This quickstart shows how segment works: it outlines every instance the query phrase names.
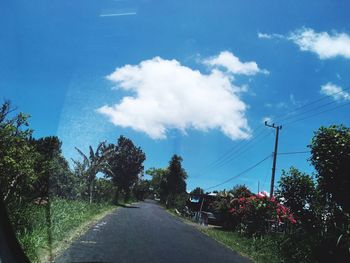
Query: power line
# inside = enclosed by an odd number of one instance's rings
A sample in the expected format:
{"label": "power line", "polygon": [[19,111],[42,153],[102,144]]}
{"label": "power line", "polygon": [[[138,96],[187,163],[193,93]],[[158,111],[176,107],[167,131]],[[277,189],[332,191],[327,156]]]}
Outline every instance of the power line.
{"label": "power line", "polygon": [[310,151],[298,151],[294,152],[283,152],[277,154],[279,155],[286,155],[301,154],[310,153]]}
{"label": "power line", "polygon": [[309,119],[315,116],[317,116],[324,113],[329,112],[334,110],[345,106],[350,105],[350,102],[347,103],[339,105],[336,107],[319,112],[316,113],[309,116],[304,117],[296,120],[285,123],[284,125],[288,125],[294,123],[304,120]]}
{"label": "power line", "polygon": [[[256,137],[244,145],[234,154],[226,160],[222,161],[219,163],[213,168],[211,169],[218,169],[226,165],[239,157],[245,153],[249,150],[250,150],[249,144],[253,143],[253,142],[259,138],[260,138],[254,145],[254,146],[261,142],[271,134],[272,133],[266,133],[265,135],[262,132],[259,137]],[[263,135],[265,136],[260,137]]]}
{"label": "power line", "polygon": [[238,174],[228,179],[223,182],[218,184],[205,189],[205,191],[209,190],[210,189],[215,188],[219,186],[223,185],[239,177],[255,168],[272,156],[270,154],[263,159],[250,167]]}
{"label": "power line", "polygon": [[[331,95],[325,95],[320,98],[303,105],[295,108],[288,112],[283,114],[280,114],[274,118],[280,122],[281,122],[281,119],[278,119],[284,116],[286,116],[287,119],[289,117],[287,116],[294,112],[296,112],[301,109],[306,108],[314,104],[326,99],[332,98],[332,96],[336,95],[345,91],[349,89],[350,89],[350,87],[344,89],[334,93]],[[326,104],[322,106],[324,106],[328,104],[327,102]],[[332,101],[335,102],[337,101]],[[296,115],[292,116],[293,117]]]}
{"label": "power line", "polygon": [[[251,143],[251,141],[253,141],[257,139],[262,133],[259,133],[257,136],[253,137],[253,139],[249,141],[241,141],[241,144],[239,145],[235,145],[228,150],[224,153],[219,156],[216,160],[210,163],[207,167],[208,168],[212,166],[213,167],[214,167],[224,161],[232,157],[232,154],[235,154],[245,146]],[[262,130],[261,127],[262,126],[258,127],[257,131]],[[232,151],[237,150],[234,152]]]}
{"label": "power line", "polygon": [[[268,136],[270,135],[270,133],[262,132],[249,141],[245,141],[244,143],[237,146],[232,147],[218,158],[205,167],[201,169],[199,173],[197,174],[201,174],[205,171],[211,170],[218,169],[226,165],[231,162],[250,149],[249,145],[253,143],[254,141],[258,140],[255,145],[259,143]],[[262,135],[266,135],[264,136],[262,138]]]}

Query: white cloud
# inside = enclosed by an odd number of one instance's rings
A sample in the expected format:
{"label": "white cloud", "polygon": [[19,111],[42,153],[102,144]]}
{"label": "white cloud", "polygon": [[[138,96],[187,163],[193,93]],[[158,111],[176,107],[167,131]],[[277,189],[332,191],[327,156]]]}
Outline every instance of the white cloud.
{"label": "white cloud", "polygon": [[264,33],[258,32],[258,38],[265,39],[270,39],[274,36]]}
{"label": "white cloud", "polygon": [[282,38],[282,39],[286,37],[280,34],[269,34],[258,32],[258,38],[263,39],[275,39]]}
{"label": "white cloud", "polygon": [[340,56],[345,58],[350,59],[350,36],[344,33],[336,33],[330,34],[326,32],[322,32],[318,33],[312,29],[308,28],[304,28],[294,32],[289,35],[288,39],[292,41],[299,46],[300,50],[305,51],[309,51],[317,54],[320,59],[328,59]]}
{"label": "white cloud", "polygon": [[211,129],[218,129],[231,139],[245,139],[250,137],[251,133],[245,114],[247,106],[239,97],[241,88],[232,84],[232,78],[227,74],[214,68],[209,74],[204,74],[199,71],[182,65],[177,60],[166,60],[158,57],[143,61],[137,65],[127,65],[117,69],[106,78],[111,81],[119,88],[133,93],[133,95],[123,97],[120,102],[112,106],[105,105],[97,110],[101,114],[106,115],[115,126],[128,127],[145,133],[155,139],[165,139],[168,129],[178,129],[185,133],[187,129],[193,129],[201,131],[207,131]]}
{"label": "white cloud", "polygon": [[256,62],[252,61],[248,62],[241,62],[238,57],[235,56],[235,55],[228,51],[222,51],[219,55],[206,59],[202,62],[205,64],[212,67],[223,67],[229,72],[233,74],[252,75],[256,75],[254,74],[261,73],[267,74],[270,73],[266,70],[259,69],[259,68]]}
{"label": "white cloud", "polygon": [[332,97],[336,100],[350,100],[350,93],[349,93],[345,91],[340,87],[336,85],[329,82],[330,83],[324,84],[326,85],[321,86],[321,94],[324,94]]}

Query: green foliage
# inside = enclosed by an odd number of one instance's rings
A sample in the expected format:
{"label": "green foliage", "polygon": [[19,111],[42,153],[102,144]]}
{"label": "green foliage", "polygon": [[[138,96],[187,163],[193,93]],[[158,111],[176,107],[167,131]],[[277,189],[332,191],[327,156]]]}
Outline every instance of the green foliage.
{"label": "green foliage", "polygon": [[28,127],[28,121],[29,116],[22,113],[14,115],[12,114],[15,109],[12,108],[11,103],[7,101],[1,106],[0,113],[0,192],[2,193],[2,197],[7,204],[14,203],[19,203],[30,197],[30,193],[33,192],[33,183],[37,178],[34,169],[34,165],[37,154],[32,146],[28,144],[28,140],[32,132]]}
{"label": "green foliage", "polygon": [[146,171],[146,174],[150,175],[152,178],[150,182],[150,187],[153,193],[154,194],[159,198],[162,203],[165,203],[168,195],[167,182],[167,177],[168,171],[167,169],[157,168],[151,168]]}
{"label": "green foliage", "polygon": [[49,196],[56,196],[69,198],[73,198],[75,195],[74,183],[75,183],[72,172],[70,170],[68,163],[62,155],[61,150],[61,146],[62,144],[58,137],[53,136],[37,139],[32,138],[28,141],[34,148],[37,154],[37,157],[35,161],[34,167],[37,178],[34,183],[34,198],[44,198]]}
{"label": "green foliage", "polygon": [[182,193],[177,195],[176,195],[174,199],[174,208],[178,209],[179,211],[183,211],[189,198],[187,193]]}
{"label": "green foliage", "polygon": [[249,197],[253,195],[253,193],[246,187],[248,186],[242,185],[235,185],[232,190],[229,190],[229,193],[232,194],[233,197],[238,198],[245,197]]}
{"label": "green foliage", "polygon": [[244,185],[235,185],[231,190],[227,191],[225,190],[217,192],[219,198],[216,199],[210,206],[210,207],[220,219],[221,223],[222,221],[222,226],[226,229],[233,229],[237,226],[238,222],[238,219],[234,217],[232,213],[230,212],[231,206],[231,201],[235,198],[249,197],[253,195],[249,189]]}
{"label": "green foliage", "polygon": [[281,237],[271,235],[255,237],[250,237],[244,236],[236,232],[228,231],[224,231],[220,229],[214,228],[200,228],[200,230],[209,236],[222,243],[242,255],[248,257],[257,263],[277,263],[284,262],[281,258],[279,249],[280,245],[283,241],[283,238]]}
{"label": "green foliage", "polygon": [[105,142],[100,142],[95,152],[92,147],[93,146],[89,146],[89,156],[83,153],[80,149],[76,148],[79,154],[84,158],[82,163],[78,161],[73,160],[75,164],[75,169],[79,172],[79,176],[85,178],[86,184],[88,189],[89,197],[89,202],[92,203],[93,199],[94,185],[96,178],[97,173],[105,171],[107,165],[107,161],[109,157],[110,159],[111,150],[107,150],[106,147]]}
{"label": "green foliage", "polygon": [[94,192],[95,200],[98,202],[114,202],[115,200],[115,194],[117,190],[117,188],[112,182],[110,179],[103,178],[99,178],[95,180]]}
{"label": "green foliage", "polygon": [[350,129],[341,125],[339,126],[334,125],[327,128],[322,126],[315,134],[310,145],[312,155],[310,160],[317,172],[316,176],[318,184],[317,189],[319,194],[318,205],[315,210],[322,220],[318,226],[318,230],[315,234],[319,241],[316,251],[317,258],[330,259],[339,255],[350,260],[350,198],[350,179],[349,175],[350,165]]}
{"label": "green foliage", "polygon": [[82,224],[90,220],[96,215],[113,208],[113,206],[109,203],[96,203],[90,204],[83,201],[71,201],[57,198],[52,200],[50,204],[42,205],[32,204],[28,204],[22,207],[20,211],[16,216],[20,216],[22,224],[21,227],[17,227],[17,236],[25,252],[32,262],[38,262],[41,254],[46,252],[58,245],[61,241],[67,237],[78,227]]}
{"label": "green foliage", "polygon": [[121,190],[124,191],[125,197],[127,199],[129,198],[132,186],[139,180],[139,176],[142,176],[143,170],[143,162],[145,161],[146,157],[144,153],[140,147],[136,147],[132,141],[124,136],[120,136],[116,145],[111,144],[106,148],[111,149],[111,152],[107,159],[108,166],[104,171],[107,177],[111,178],[113,183],[118,187],[118,194]]}
{"label": "green foliage", "polygon": [[187,174],[182,165],[182,158],[177,155],[173,155],[169,162],[169,166],[165,169],[161,169],[151,168],[145,172],[149,175],[153,177],[150,183],[150,187],[155,195],[160,198],[161,202],[167,205],[168,208],[172,208],[176,205],[179,206],[183,205],[181,209],[185,206],[185,202],[183,202],[184,197],[186,194],[186,199],[187,201],[186,184]]}
{"label": "green foliage", "polygon": [[311,162],[314,166],[317,172],[318,187],[325,201],[331,201],[340,206],[349,213],[350,211],[350,178],[349,174],[350,166],[350,129],[341,125],[337,126],[334,125],[327,128],[322,126],[315,134],[310,145],[312,155]]}
{"label": "green foliage", "polygon": [[190,194],[197,196],[203,195],[204,194],[204,190],[202,188],[198,187],[195,188],[195,189],[190,192]]}
{"label": "green foliage", "polygon": [[276,192],[276,197],[283,202],[284,205],[290,209],[293,213],[299,224],[303,224],[307,229],[312,229],[315,225],[316,215],[313,209],[316,203],[316,189],[315,184],[313,180],[308,174],[302,173],[292,166],[288,172],[284,170],[282,171],[282,175],[280,179],[278,188]]}
{"label": "green foliage", "polygon": [[289,224],[293,224],[297,223],[289,209],[282,205],[273,198],[274,197],[270,198],[264,195],[259,194],[256,196],[251,196],[247,198],[244,197],[232,199],[229,212],[232,214],[232,218],[236,223],[236,229],[241,232],[250,235],[259,235],[264,234],[274,228],[284,227]]}
{"label": "green foliage", "polygon": [[133,188],[133,193],[134,197],[138,200],[143,200],[149,196],[150,192],[150,181],[146,180],[141,180],[135,184]]}
{"label": "green foliage", "polygon": [[167,204],[168,207],[173,207],[174,205],[175,200],[176,196],[181,194],[186,193],[186,183],[187,175],[185,171],[182,167],[182,159],[181,157],[177,155],[173,155],[169,163],[167,176],[167,180],[166,185],[168,193]]}

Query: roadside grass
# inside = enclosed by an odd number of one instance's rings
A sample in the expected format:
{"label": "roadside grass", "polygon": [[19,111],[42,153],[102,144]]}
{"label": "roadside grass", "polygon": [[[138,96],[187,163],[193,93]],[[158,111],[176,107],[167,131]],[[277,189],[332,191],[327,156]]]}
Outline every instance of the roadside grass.
{"label": "roadside grass", "polygon": [[257,263],[277,263],[282,262],[279,253],[279,248],[280,238],[271,236],[255,237],[247,237],[235,232],[230,231],[226,231],[220,228],[216,227],[197,227],[201,232],[209,236],[230,248],[239,254],[247,257]]}
{"label": "roadside grass", "polygon": [[17,237],[24,250],[31,262],[48,262],[60,251],[78,236],[86,231],[89,226],[100,219],[109,212],[114,210],[116,206],[109,203],[94,203],[90,204],[84,201],[76,201],[60,199],[51,199],[50,208],[46,205],[39,205],[31,204],[20,210],[21,216],[28,223],[21,227],[21,231],[17,231]]}
{"label": "roadside grass", "polygon": [[220,227],[214,226],[202,226],[189,219],[179,215],[175,211],[175,209],[166,209],[167,212],[178,218],[185,223],[190,225],[194,227],[203,233],[212,238],[231,249],[235,252],[243,256],[248,258],[256,263],[276,263],[285,262],[280,258],[282,258],[279,253],[279,249],[281,241],[281,237],[271,235],[267,236],[255,237],[250,237],[244,236],[239,233],[225,230]]}

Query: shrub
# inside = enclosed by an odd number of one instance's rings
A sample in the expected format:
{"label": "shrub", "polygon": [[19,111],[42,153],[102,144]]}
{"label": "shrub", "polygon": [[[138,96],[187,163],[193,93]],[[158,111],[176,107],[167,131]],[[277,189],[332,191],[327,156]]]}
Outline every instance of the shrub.
{"label": "shrub", "polygon": [[287,226],[289,224],[293,224],[297,223],[289,209],[279,203],[275,199],[262,194],[258,194],[257,196],[253,195],[249,197],[234,198],[230,203],[230,207],[229,212],[232,214],[231,219],[235,221],[231,225],[235,225],[237,230],[243,233],[250,235],[256,234],[259,235],[265,233],[273,228],[279,228]]}

